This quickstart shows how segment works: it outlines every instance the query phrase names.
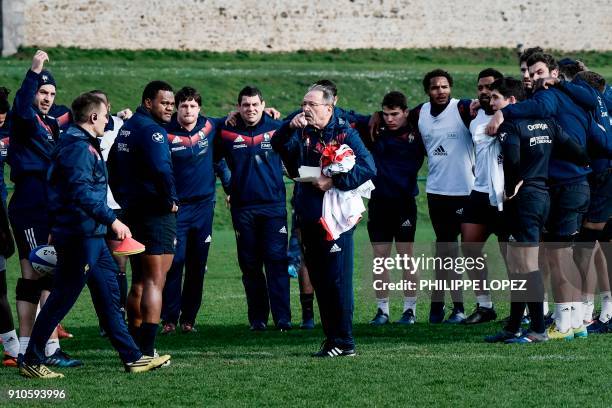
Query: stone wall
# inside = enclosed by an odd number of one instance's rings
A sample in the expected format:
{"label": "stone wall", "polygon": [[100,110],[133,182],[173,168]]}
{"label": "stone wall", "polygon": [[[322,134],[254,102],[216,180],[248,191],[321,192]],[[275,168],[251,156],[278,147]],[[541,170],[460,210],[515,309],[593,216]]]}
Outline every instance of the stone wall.
{"label": "stone wall", "polygon": [[118,49],[168,48],[225,51],[239,50],[287,51],[303,49],[360,48],[420,48],[449,46],[472,47],[514,47],[518,43],[568,50],[612,50],[612,0],[601,0],[556,2],[551,0],[536,1],[510,0],[328,0],[324,1],[190,0],[173,1],[165,0],[3,0],[4,53],[13,51],[17,45],[62,46]]}

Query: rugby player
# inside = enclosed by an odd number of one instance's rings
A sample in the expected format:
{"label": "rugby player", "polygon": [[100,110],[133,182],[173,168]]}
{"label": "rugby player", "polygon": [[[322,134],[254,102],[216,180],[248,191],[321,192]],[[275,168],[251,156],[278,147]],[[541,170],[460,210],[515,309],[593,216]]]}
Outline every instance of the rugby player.
{"label": "rugby player", "polygon": [[276,328],[280,330],[291,330],[291,314],[289,300],[289,283],[287,251],[288,234],[285,190],[281,158],[272,148],[272,141],[281,123],[264,114],[265,103],[261,91],[248,85],[239,92],[237,100],[238,118],[235,127],[224,122],[220,130],[220,137],[215,138],[214,154],[219,158],[224,157],[231,172],[230,197],[232,220],[236,235],[238,258],[247,300],[248,318],[251,330],[256,331],[266,330],[270,311]]}
{"label": "rugby player", "polygon": [[7,156],[7,150],[9,141],[10,119],[9,115],[10,109],[8,98],[10,91],[6,88],[0,86],[0,195],[2,199],[2,211],[0,214],[0,329],[0,339],[3,345],[4,350],[3,357],[3,366],[16,367],[19,350],[19,341],[15,329],[10,306],[7,295],[6,268],[6,260],[14,251],[14,241],[10,230],[8,218],[6,211],[7,188],[4,179],[4,166]]}
{"label": "rugby player", "polygon": [[[475,153],[475,177],[474,184],[464,211],[464,218],[461,225],[462,249],[463,255],[474,259],[483,257],[483,248],[489,236],[494,232],[498,237],[500,249],[505,255],[503,242],[507,242],[503,224],[502,204],[500,195],[501,191],[494,191],[503,187],[501,164],[501,148],[498,140],[487,135],[484,130],[494,113],[490,104],[490,86],[494,81],[504,77],[500,72],[491,68],[487,68],[478,74],[477,95],[480,107],[475,118],[470,122],[469,129],[472,136]],[[479,289],[475,290],[477,305],[475,311],[465,319],[465,324],[479,324],[497,319],[489,290],[484,289],[488,274],[487,263],[485,259],[481,270],[469,267],[468,272],[470,279],[480,282]]]}
{"label": "rugby player", "polygon": [[352,332],[353,302],[353,229],[342,233],[337,240],[326,241],[326,232],[319,222],[322,215],[323,198],[326,191],[334,187],[343,191],[353,190],[376,175],[373,158],[363,144],[357,132],[348,126],[345,120],[334,115],[334,95],[328,88],[320,85],[313,85],[303,98],[302,107],[303,112],[297,115],[290,121],[285,121],[272,140],[272,145],[275,151],[279,152],[291,176],[297,177],[299,165],[320,166],[321,153],[326,146],[346,144],[354,151],[356,161],[355,165],[349,172],[330,177],[322,175],[314,182],[301,184],[296,197],[296,211],[300,227],[306,265],[315,291],[325,338],[319,351],[312,355],[316,357],[355,356],[355,344]]}
{"label": "rugby player", "polygon": [[[425,155],[425,149],[419,134],[411,129],[408,119],[409,112],[405,95],[397,90],[386,94],[381,102],[382,109],[383,125],[372,142],[369,132],[361,135],[365,145],[371,151],[378,172],[373,180],[375,187],[368,204],[368,231],[375,258],[389,258],[394,241],[398,255],[412,257],[414,250],[414,239],[417,221],[416,195],[418,195],[417,175],[423,163]],[[385,288],[376,292],[377,312],[370,324],[377,326],[389,323],[389,291]],[[414,324],[416,313],[416,290],[405,289],[404,294],[404,302],[402,316],[396,323],[403,324]],[[417,282],[417,270],[404,269],[402,277],[405,281]],[[390,283],[390,272],[386,270],[381,274],[373,274],[374,280],[380,280],[384,283]]]}
{"label": "rugby player", "polygon": [[131,257],[132,275],[132,283],[127,302],[127,308],[130,331],[143,353],[149,356],[155,355],[155,340],[160,320],[162,304],[162,293],[167,273],[172,263],[176,245],[176,213],[178,209],[176,191],[167,134],[162,125],[170,121],[175,106],[173,88],[163,81],[151,81],[144,89],[140,105],[132,117],[124,123],[111,149],[108,160],[111,189],[115,198],[125,213],[126,220],[130,225],[135,239],[145,245],[145,253]]}
{"label": "rugby player", "polygon": [[131,237],[130,229],[119,220],[107,205],[107,172],[97,138],[103,136],[108,119],[106,102],[98,96],[87,93],[76,98],[71,107],[75,123],[64,133],[52,155],[48,177],[49,207],[52,223],[51,234],[58,258],[53,287],[34,325],[27,351],[19,363],[20,373],[23,377],[52,379],[64,377],[46,368],[45,344],[57,325],[73,306],[86,283],[89,287],[94,305],[102,326],[107,332],[128,372],[142,372],[157,368],[169,360],[170,356],[155,357],[143,355],[129,334],[119,309],[119,290],[116,279],[116,266],[104,239],[108,225],[120,239]]}
{"label": "rugby player", "polygon": [[[414,129],[418,129],[426,149],[428,158],[428,174],[426,187],[430,218],[436,237],[436,257],[441,258],[458,256],[458,247],[457,238],[461,232],[464,210],[474,183],[474,148],[469,128],[470,123],[473,118],[470,113],[471,100],[460,100],[450,97],[454,79],[447,71],[436,69],[426,74],[423,80],[424,91],[429,97],[429,102],[419,105],[411,111],[411,115]],[[433,290],[429,318],[430,323],[441,323],[445,317],[444,291]],[[453,310],[446,322],[454,324],[462,323],[466,320],[461,290],[452,290]],[[435,275],[437,281],[461,279],[461,275],[441,268],[436,268]]]}
{"label": "rugby player", "polygon": [[[177,240],[176,251],[170,270],[167,275],[163,293],[162,322],[162,334],[169,334],[175,331],[179,321],[182,333],[196,332],[195,323],[197,314],[201,305],[204,280],[209,250],[212,239],[212,226],[215,202],[215,173],[213,163],[213,140],[217,131],[216,121],[201,115],[202,98],[200,93],[192,87],[183,87],[174,95],[177,111],[167,125],[169,147],[171,153],[179,206],[177,217]],[[183,267],[185,272],[183,281]]]}
{"label": "rugby player", "polygon": [[[45,298],[41,298],[41,291],[49,291],[52,286],[52,277],[48,275],[41,278],[29,262],[29,254],[32,249],[47,242],[49,237],[48,210],[48,203],[46,191],[46,174],[50,163],[51,155],[59,135],[59,126],[55,118],[48,115],[56,94],[56,86],[55,79],[49,71],[43,69],[45,62],[50,59],[45,51],[38,50],[33,57],[31,67],[15,97],[11,113],[11,124],[8,162],[11,168],[11,179],[16,186],[8,207],[9,217],[14,235],[19,257],[22,277],[17,280],[16,302],[19,325],[20,354],[25,353],[39,303],[43,306]],[[46,352],[49,357],[48,365],[71,367],[81,365],[81,361],[72,359],[60,349],[57,331],[55,330],[49,339]]]}

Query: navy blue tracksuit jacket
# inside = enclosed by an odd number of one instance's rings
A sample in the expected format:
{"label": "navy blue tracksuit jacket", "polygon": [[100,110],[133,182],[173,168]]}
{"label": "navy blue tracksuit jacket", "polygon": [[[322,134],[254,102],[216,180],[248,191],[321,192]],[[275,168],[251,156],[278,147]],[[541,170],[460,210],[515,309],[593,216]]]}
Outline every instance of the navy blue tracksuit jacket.
{"label": "navy blue tracksuit jacket", "polygon": [[[323,192],[309,183],[301,183],[295,198],[295,209],[301,230],[305,261],[316,295],[326,340],[329,345],[344,348],[354,348],[354,341],[352,333],[353,299],[352,275],[353,271],[353,230],[345,232],[336,241],[326,241],[326,232],[319,223],[322,212]],[[291,176],[296,178],[299,165],[320,166],[321,153],[327,144],[346,144],[351,147],[356,157],[356,164],[350,172],[333,176],[333,186],[341,190],[348,191],[356,188],[376,175],[376,168],[372,156],[361,140],[358,133],[343,118],[333,115],[324,129],[318,129],[308,126],[304,129],[290,129],[288,121],[284,122],[272,141],[273,148],[280,154]]]}

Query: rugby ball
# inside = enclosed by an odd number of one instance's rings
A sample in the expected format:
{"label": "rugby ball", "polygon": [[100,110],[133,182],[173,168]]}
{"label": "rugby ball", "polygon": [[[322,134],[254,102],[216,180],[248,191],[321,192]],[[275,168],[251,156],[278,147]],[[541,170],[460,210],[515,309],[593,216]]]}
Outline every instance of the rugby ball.
{"label": "rugby ball", "polygon": [[57,260],[56,250],[55,250],[54,246],[47,245],[43,245],[37,247],[32,250],[29,256],[29,260],[34,270],[42,276],[49,274],[53,274],[56,268]]}

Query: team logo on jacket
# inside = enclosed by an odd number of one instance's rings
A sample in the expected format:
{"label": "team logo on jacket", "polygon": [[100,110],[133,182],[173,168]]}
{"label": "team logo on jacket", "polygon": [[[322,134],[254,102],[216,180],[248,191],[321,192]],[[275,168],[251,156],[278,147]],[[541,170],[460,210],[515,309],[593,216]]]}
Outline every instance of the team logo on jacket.
{"label": "team logo on jacket", "polygon": [[164,142],[164,138],[162,134],[158,132],[157,132],[152,135],[152,140],[157,143],[162,143]]}
{"label": "team logo on jacket", "polygon": [[529,142],[530,147],[534,146],[538,144],[552,144],[552,140],[548,137],[550,136],[534,136],[536,137],[531,137],[529,140],[530,144]]}
{"label": "team logo on jacket", "polygon": [[182,142],[180,137],[178,136],[177,136],[172,140],[172,144],[181,144],[181,142]]}
{"label": "team logo on jacket", "polygon": [[458,137],[457,133],[455,132],[448,132],[447,135],[447,139],[457,139]]}
{"label": "team logo on jacket", "polygon": [[271,145],[270,141],[271,137],[269,133],[265,132],[263,136],[263,140],[261,143],[261,148],[264,149],[271,149]]}
{"label": "team logo on jacket", "polygon": [[198,134],[199,138],[202,140],[204,140],[206,137],[205,133],[203,131],[199,131]]}

